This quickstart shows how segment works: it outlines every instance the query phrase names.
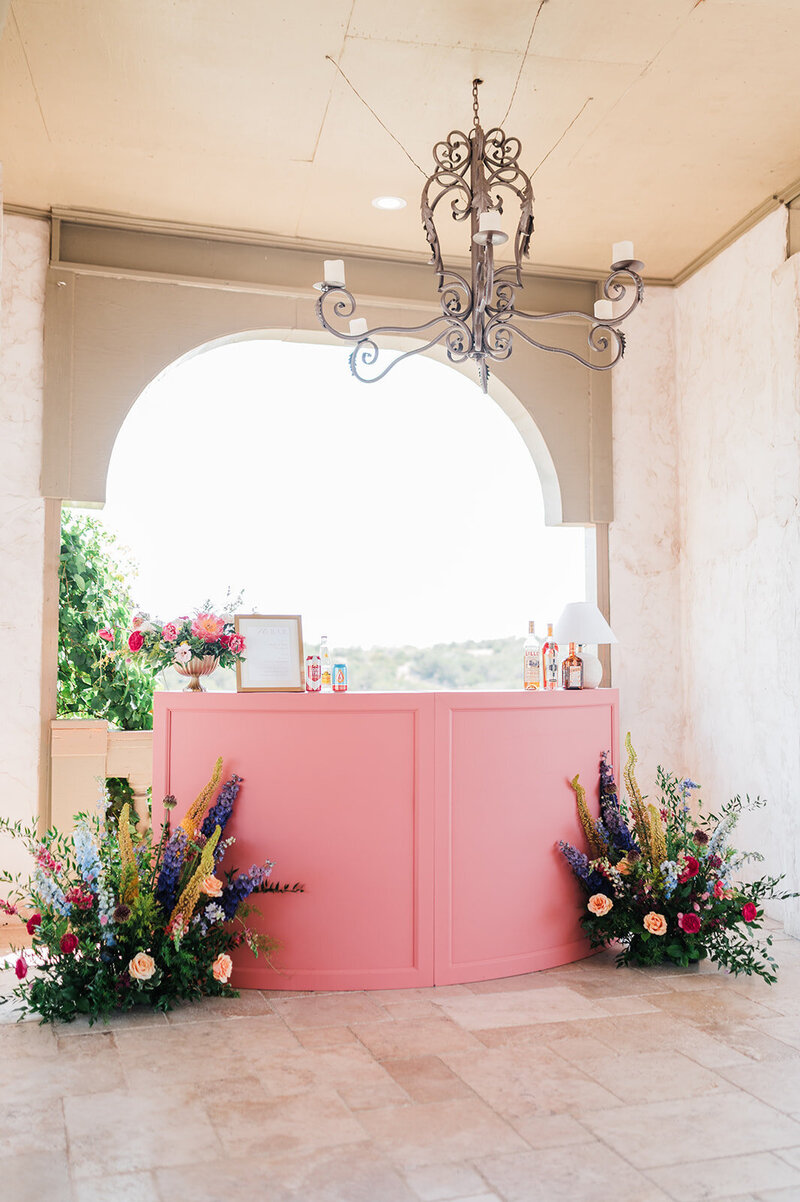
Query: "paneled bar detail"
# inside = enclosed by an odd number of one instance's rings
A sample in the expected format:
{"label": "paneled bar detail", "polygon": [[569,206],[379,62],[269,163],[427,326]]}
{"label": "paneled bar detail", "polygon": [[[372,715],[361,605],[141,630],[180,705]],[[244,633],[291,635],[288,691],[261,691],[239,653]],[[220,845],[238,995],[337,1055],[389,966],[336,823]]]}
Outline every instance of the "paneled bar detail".
{"label": "paneled bar detail", "polygon": [[267,859],[275,860],[274,879],[305,884],[304,893],[253,898],[262,916],[253,923],[280,941],[273,967],[245,952],[238,953],[234,983],[243,988],[348,990],[446,984],[519,974],[579,959],[590,950],[578,930],[581,896],[554,844],[561,838],[581,842],[570,780],[578,771],[596,808],[599,753],[618,748],[617,691],[597,690],[575,693],[247,694],[156,694],[154,720],[154,821],[158,828],[165,793],[177,796],[176,822],[208,778],[215,756],[224,755],[226,776],[238,772],[245,782],[227,833],[237,838],[226,859],[242,869]]}

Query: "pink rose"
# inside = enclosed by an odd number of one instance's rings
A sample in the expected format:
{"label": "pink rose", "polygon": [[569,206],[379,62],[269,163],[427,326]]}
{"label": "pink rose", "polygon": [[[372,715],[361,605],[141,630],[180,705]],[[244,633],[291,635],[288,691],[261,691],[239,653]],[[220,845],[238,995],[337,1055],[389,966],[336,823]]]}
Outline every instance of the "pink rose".
{"label": "pink rose", "polygon": [[758,915],[757,906],[751,902],[746,902],[742,908],[742,915],[746,923],[752,923],[757,919]]}
{"label": "pink rose", "polygon": [[678,915],[678,925],[686,934],[697,934],[701,928],[701,920],[696,913],[691,912]]}
{"label": "pink rose", "polygon": [[144,618],[141,614],[137,614],[132,620],[132,626],[134,630],[138,630],[144,623]]}
{"label": "pink rose", "polygon": [[174,642],[177,638],[177,628],[174,623],[167,623],[162,628],[162,637],[165,641]]}
{"label": "pink rose", "polygon": [[24,958],[20,956],[15,963],[15,973],[18,979],[21,980],[27,976],[28,966]]}
{"label": "pink rose", "polygon": [[238,634],[234,634],[230,636],[229,649],[233,654],[238,655],[244,650],[245,642],[244,637]]}
{"label": "pink rose", "polygon": [[98,636],[106,641],[110,642],[114,642],[114,635],[112,630],[105,628],[98,631]]}
{"label": "pink rose", "polygon": [[62,937],[60,943],[61,952],[65,954],[72,954],[77,950],[79,943],[77,936],[72,932],[67,932]]}
{"label": "pink rose", "polygon": [[134,652],[139,651],[143,645],[144,640],[142,634],[136,629],[129,635],[128,642],[129,649]]}
{"label": "pink rose", "polygon": [[36,928],[41,925],[42,918],[41,913],[36,912],[27,920],[26,927],[28,934],[33,935]]}

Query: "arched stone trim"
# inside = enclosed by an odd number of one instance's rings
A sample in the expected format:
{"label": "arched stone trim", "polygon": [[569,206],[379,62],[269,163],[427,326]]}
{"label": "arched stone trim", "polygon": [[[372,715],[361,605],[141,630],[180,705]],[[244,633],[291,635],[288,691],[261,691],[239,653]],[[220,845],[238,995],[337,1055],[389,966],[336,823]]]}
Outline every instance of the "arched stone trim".
{"label": "arched stone trim", "polygon": [[[57,262],[49,271],[45,335],[46,366],[42,495],[87,505],[103,505],[109,458],[125,415],[146,386],[167,367],[204,347],[237,338],[278,337],[321,342],[330,341],[315,321],[312,291],[296,281],[314,279],[307,252],[281,251],[269,283],[237,282],[154,274],[152,245],[135,248],[147,270],[113,268],[107,244],[102,265]],[[547,524],[590,524],[611,521],[610,376],[591,372],[564,356],[543,353],[521,343],[508,361],[496,365],[489,392],[514,422],[530,451],[542,483]],[[363,298],[359,309],[371,324],[409,325],[429,319],[432,306],[420,300],[420,268],[383,261],[355,262],[353,290]],[[530,285],[531,308],[554,304],[587,308],[572,292],[589,286],[571,281],[534,280]],[[565,322],[552,330],[554,342],[580,348],[583,331]],[[180,244],[183,269],[191,258],[192,238],[163,240]],[[377,280],[399,300],[377,295]],[[210,270],[207,243],[203,243],[203,270]],[[123,247],[133,262],[129,233]],[[243,271],[242,248],[237,246],[237,265]],[[470,376],[472,363],[457,368]],[[445,359],[441,348],[434,348],[435,357]],[[347,371],[345,348],[341,370]]]}

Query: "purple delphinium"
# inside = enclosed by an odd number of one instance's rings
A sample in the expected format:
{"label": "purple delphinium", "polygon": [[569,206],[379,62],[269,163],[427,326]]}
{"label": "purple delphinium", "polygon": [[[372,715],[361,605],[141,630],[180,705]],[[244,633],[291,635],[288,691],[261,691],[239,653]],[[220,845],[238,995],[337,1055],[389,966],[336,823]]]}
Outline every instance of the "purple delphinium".
{"label": "purple delphinium", "polygon": [[274,866],[273,862],[268,861],[263,865],[254,865],[249,872],[242,873],[224,888],[219,903],[224,910],[226,921],[233,918],[240,903],[245,900],[255,890],[261,887],[270,875]]}
{"label": "purple delphinium", "polygon": [[201,834],[207,838],[211,837],[216,827],[220,826],[221,835],[231,815],[234,803],[238,794],[242,778],[235,773],[231,778],[221,788],[214,806],[209,811],[200,828]]}
{"label": "purple delphinium", "polygon": [[600,770],[600,805],[602,822],[613,846],[620,851],[627,852],[637,847],[632,834],[625,821],[620,810],[617,790],[612,767],[608,759],[608,753],[604,752],[601,757]]}
{"label": "purple delphinium", "polygon": [[578,880],[584,885],[586,885],[589,877],[589,863],[587,855],[564,841],[559,841],[558,846]]}
{"label": "purple delphinium", "polygon": [[182,828],[178,828],[170,839],[165,848],[161,867],[155,889],[156,896],[165,911],[171,912],[177,899],[177,889],[187,847],[187,837],[185,832]]}

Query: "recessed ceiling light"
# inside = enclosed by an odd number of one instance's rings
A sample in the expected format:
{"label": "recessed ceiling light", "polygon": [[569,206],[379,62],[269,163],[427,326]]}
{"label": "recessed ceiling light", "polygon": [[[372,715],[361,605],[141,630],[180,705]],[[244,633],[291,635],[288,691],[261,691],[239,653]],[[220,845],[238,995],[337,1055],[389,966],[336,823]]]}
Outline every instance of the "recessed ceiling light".
{"label": "recessed ceiling light", "polygon": [[405,208],[407,203],[404,198],[393,196],[380,196],[373,199],[371,203],[375,208],[383,210],[397,210]]}

